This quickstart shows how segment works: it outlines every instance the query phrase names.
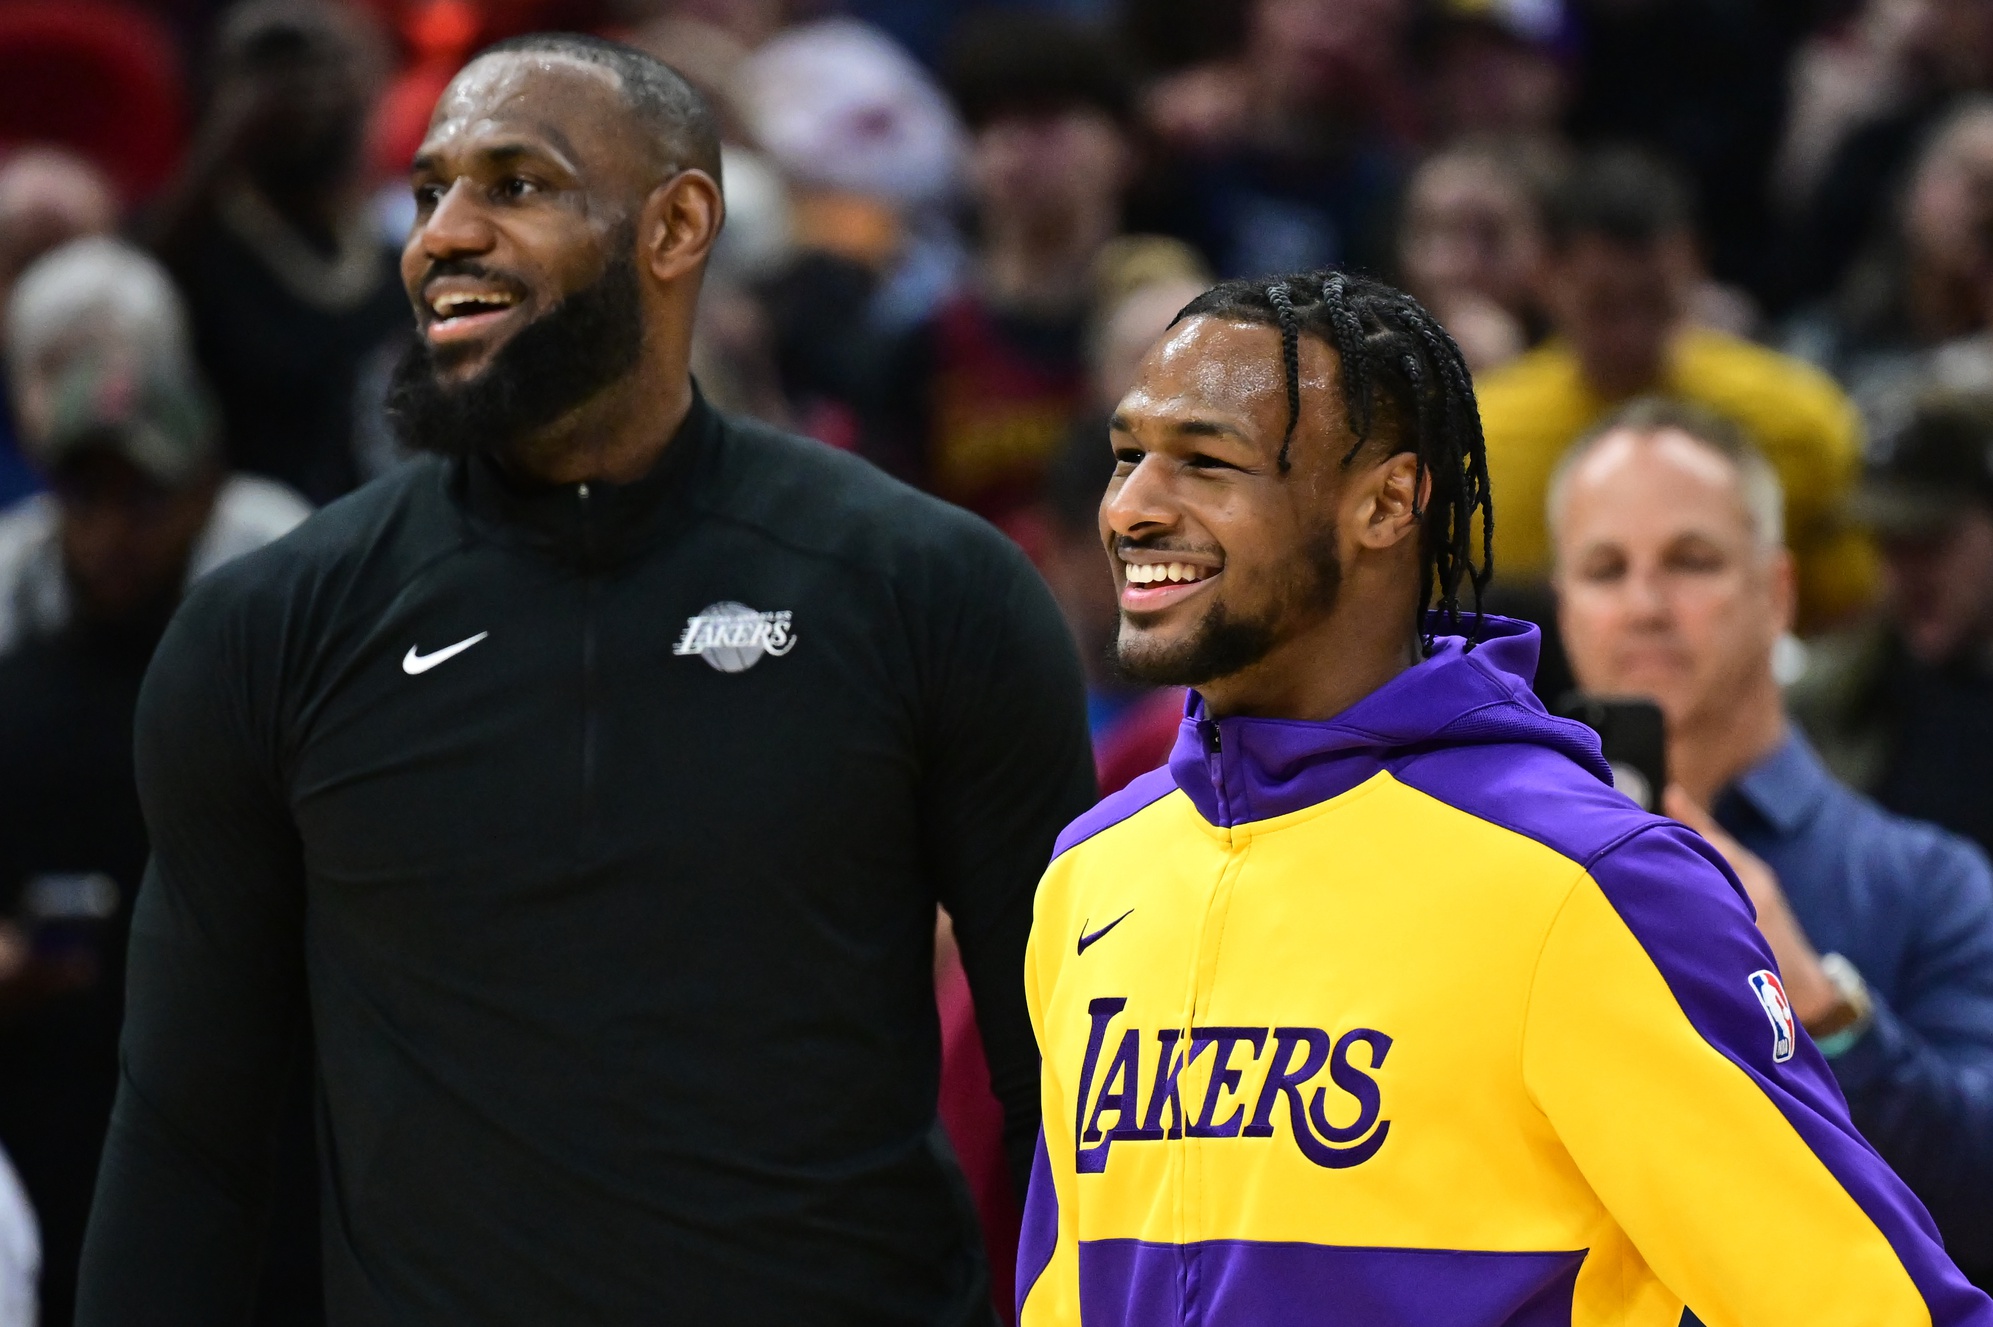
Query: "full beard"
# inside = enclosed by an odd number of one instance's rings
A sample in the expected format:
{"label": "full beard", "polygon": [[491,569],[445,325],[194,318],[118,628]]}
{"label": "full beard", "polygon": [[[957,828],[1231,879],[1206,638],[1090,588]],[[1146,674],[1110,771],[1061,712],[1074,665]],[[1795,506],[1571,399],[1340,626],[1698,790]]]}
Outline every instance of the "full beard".
{"label": "full beard", "polygon": [[1129,638],[1125,628],[1112,647],[1110,662],[1117,677],[1134,685],[1194,687],[1237,674],[1263,661],[1289,635],[1288,624],[1302,612],[1331,612],[1339,597],[1341,569],[1332,525],[1311,537],[1303,546],[1297,570],[1266,610],[1250,616],[1235,615],[1222,601],[1212,606],[1189,633],[1177,641],[1159,643]]}
{"label": "full beard", "polygon": [[481,371],[463,382],[447,383],[439,372],[449,362],[420,337],[402,356],[393,373],[387,400],[388,413],[401,440],[409,447],[459,458],[479,453],[506,458],[525,441],[627,376],[639,361],[644,335],[635,267],[627,245],[617,245],[618,256],[591,285],[575,291],[501,345]]}

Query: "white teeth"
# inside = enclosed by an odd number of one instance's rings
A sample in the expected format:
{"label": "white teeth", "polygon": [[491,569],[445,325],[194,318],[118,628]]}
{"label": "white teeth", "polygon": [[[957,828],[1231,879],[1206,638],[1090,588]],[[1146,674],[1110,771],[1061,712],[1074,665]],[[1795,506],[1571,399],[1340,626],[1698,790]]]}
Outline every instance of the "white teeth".
{"label": "white teeth", "polygon": [[1171,562],[1160,564],[1125,563],[1126,578],[1130,584],[1147,584],[1164,582],[1189,583],[1200,581],[1208,574],[1206,570],[1193,564]]}
{"label": "white teeth", "polygon": [[442,295],[432,301],[432,308],[437,315],[445,318],[452,317],[467,306],[478,308],[508,308],[515,302],[510,295],[499,293],[474,293],[454,292]]}

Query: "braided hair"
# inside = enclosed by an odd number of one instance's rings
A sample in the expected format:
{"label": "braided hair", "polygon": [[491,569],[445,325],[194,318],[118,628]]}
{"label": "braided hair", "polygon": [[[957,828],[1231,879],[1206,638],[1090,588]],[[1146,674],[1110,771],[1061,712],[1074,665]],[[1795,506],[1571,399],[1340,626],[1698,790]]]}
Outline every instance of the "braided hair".
{"label": "braided hair", "polygon": [[[1282,474],[1291,469],[1291,445],[1301,414],[1299,339],[1306,332],[1334,348],[1340,362],[1340,388],[1353,439],[1340,464],[1347,469],[1373,437],[1397,453],[1412,452],[1416,458],[1415,494],[1431,479],[1430,500],[1413,510],[1421,531],[1420,635],[1427,654],[1434,650],[1437,624],[1452,632],[1460,630],[1462,582],[1472,594],[1474,620],[1468,647],[1479,637],[1482,596],[1492,574],[1493,513],[1483,435],[1469,372],[1454,341],[1425,308],[1404,292],[1365,277],[1329,270],[1265,279],[1225,281],[1201,295],[1178,313],[1176,321],[1199,315],[1264,324],[1279,329],[1289,417],[1277,459]],[[1479,517],[1478,564],[1474,527]]]}

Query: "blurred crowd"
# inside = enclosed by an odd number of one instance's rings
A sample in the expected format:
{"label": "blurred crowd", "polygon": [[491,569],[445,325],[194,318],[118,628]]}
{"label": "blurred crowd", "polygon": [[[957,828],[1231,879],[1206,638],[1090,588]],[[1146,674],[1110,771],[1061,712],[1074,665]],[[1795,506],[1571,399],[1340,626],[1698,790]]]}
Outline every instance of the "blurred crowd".
{"label": "blurred crowd", "polygon": [[[728,222],[704,290],[695,373],[713,402],[848,449],[993,521],[1031,553],[1081,644],[1104,791],[1163,760],[1182,700],[1126,688],[1103,662],[1117,614],[1094,512],[1112,467],[1104,422],[1175,311],[1215,278],[1343,265],[1404,285],[1444,321],[1477,374],[1497,513],[1494,606],[1546,628],[1541,694],[1553,705],[1578,682],[1559,645],[1548,502],[1568,447],[1625,401],[1660,395],[1727,421],[1768,463],[1794,575],[1790,609],[1751,599],[1769,667],[1828,772],[1891,810],[1993,846],[1993,0],[891,0],[8,0],[0,5],[0,1106],[0,1131],[37,1221],[0,1168],[0,1267],[40,1259],[43,1323],[66,1324],[78,1244],[115,1077],[125,921],[147,852],[128,746],[139,677],[185,584],[399,462],[382,403],[411,322],[395,259],[413,212],[402,174],[443,83],[484,43],[541,27],[591,30],[642,45],[688,75],[721,112]],[[1727,683],[1718,671],[1705,689],[1660,698],[1670,724],[1690,732]]]}

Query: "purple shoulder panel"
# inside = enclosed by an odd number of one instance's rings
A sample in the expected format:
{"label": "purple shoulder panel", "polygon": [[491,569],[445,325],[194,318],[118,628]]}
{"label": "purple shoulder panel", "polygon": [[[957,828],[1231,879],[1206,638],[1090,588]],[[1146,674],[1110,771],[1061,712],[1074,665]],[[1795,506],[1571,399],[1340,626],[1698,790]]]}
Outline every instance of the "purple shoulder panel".
{"label": "purple shoulder panel", "polygon": [[1177,785],[1169,768],[1165,766],[1138,777],[1123,788],[1107,797],[1066,827],[1057,839],[1052,855],[1055,859],[1073,847],[1135,814],[1176,789]]}
{"label": "purple shoulder panel", "polygon": [[1038,1136],[1022,1219],[1014,1278],[1014,1290],[1017,1316],[1021,1318],[1025,1301],[1033,1287],[1053,1258],[1056,1248],[1058,1225],[1058,1204],[1046,1140],[1041,1126]]}
{"label": "purple shoulder panel", "polygon": [[1127,1239],[1082,1242],[1079,1249],[1081,1318],[1090,1327],[1149,1327],[1153,1324],[1189,1322],[1254,1327],[1335,1327],[1350,1323],[1390,1327],[1570,1327],[1576,1278],[1585,1252],[1500,1252],[1334,1246],[1309,1243],[1215,1240],[1179,1245]]}
{"label": "purple shoulder panel", "polygon": [[1842,1094],[1810,1039],[1801,1037],[1790,1059],[1775,1063],[1774,1029],[1750,982],[1751,973],[1777,970],[1739,882],[1714,849],[1679,823],[1644,812],[1577,764],[1541,747],[1499,745],[1442,749],[1391,763],[1399,780],[1476,817],[1523,834],[1585,867],[1650,957],[1701,1037],[1744,1069],[1889,1240],[1927,1301],[1936,1327],[1965,1323],[1993,1327],[1993,1303],[1968,1285],[1950,1262],[1924,1208],[1852,1126]]}
{"label": "purple shoulder panel", "polygon": [[1584,863],[1609,845],[1646,826],[1669,822],[1643,811],[1591,769],[1563,752],[1525,742],[1440,747],[1406,753],[1386,763],[1397,780],[1468,814],[1533,839],[1577,863]]}
{"label": "purple shoulder panel", "polygon": [[1615,845],[1587,864],[1593,879],[1659,970],[1691,1023],[1707,1042],[1744,1070],[1891,1244],[1928,1306],[1934,1327],[1993,1327],[1993,1302],[1967,1282],[1945,1253],[1940,1236],[1922,1205],[1852,1125],[1839,1087],[1811,1039],[1802,1035],[1785,1044],[1752,985],[1752,974],[1778,967],[1726,863],[1701,837],[1673,822],[1663,822]]}

